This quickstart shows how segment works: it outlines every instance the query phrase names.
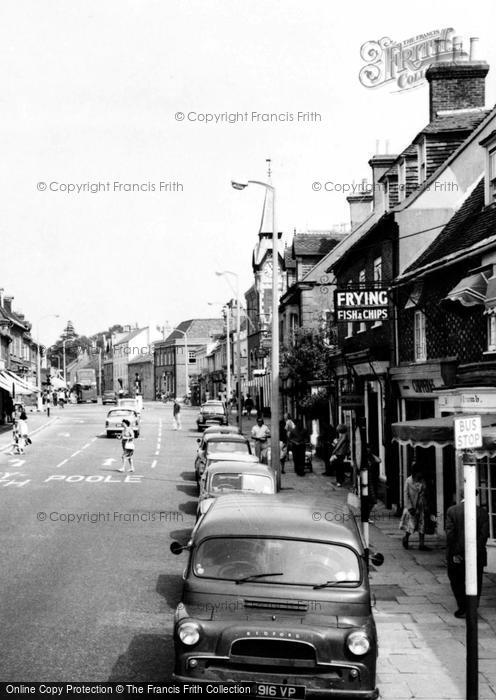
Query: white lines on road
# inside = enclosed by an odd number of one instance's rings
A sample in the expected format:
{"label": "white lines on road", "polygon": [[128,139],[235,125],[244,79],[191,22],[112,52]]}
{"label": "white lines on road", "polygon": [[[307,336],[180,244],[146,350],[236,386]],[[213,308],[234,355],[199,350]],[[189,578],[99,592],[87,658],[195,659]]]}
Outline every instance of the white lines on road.
{"label": "white lines on road", "polygon": [[81,452],[81,448],[80,450],[78,450],[72,454],[69,458],[69,459],[72,458]]}
{"label": "white lines on road", "polygon": [[67,463],[68,459],[69,458],[65,459],[57,465],[56,464],[56,468],[58,468],[62,466],[66,463]]}
{"label": "white lines on road", "polygon": [[158,460],[153,460],[152,465],[151,463],[151,467],[152,469],[156,467],[157,461]]}
{"label": "white lines on road", "polygon": [[85,444],[81,449],[81,450],[85,449],[91,445],[91,442],[89,442]]}

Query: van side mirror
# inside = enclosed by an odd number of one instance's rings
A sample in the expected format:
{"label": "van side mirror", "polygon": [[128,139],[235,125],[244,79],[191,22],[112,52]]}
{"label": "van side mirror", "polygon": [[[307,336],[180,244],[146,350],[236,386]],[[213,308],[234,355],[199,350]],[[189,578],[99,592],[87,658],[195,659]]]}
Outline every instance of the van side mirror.
{"label": "van side mirror", "polygon": [[384,562],[384,557],[382,553],[377,552],[372,555],[370,559],[371,563],[375,566],[381,566]]}

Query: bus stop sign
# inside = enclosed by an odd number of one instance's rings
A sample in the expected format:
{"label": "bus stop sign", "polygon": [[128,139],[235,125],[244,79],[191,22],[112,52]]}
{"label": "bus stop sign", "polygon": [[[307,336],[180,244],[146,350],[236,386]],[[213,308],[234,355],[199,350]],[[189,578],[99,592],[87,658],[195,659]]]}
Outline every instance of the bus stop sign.
{"label": "bus stop sign", "polygon": [[465,416],[454,419],[455,443],[455,449],[460,450],[479,448],[482,447],[482,435],[481,416]]}

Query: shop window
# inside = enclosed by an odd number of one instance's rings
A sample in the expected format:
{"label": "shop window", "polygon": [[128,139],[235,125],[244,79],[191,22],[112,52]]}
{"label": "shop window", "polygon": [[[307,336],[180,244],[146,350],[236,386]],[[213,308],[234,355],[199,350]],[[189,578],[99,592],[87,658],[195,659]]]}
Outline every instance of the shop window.
{"label": "shop window", "polygon": [[196,351],[188,351],[188,363],[191,364],[196,364]]}
{"label": "shop window", "polygon": [[424,362],[427,358],[425,315],[423,311],[417,310],[414,317],[414,360],[417,362]]}
{"label": "shop window", "polygon": [[496,352],[496,315],[490,314],[487,319],[487,352]]}
{"label": "shop window", "polygon": [[490,529],[489,536],[493,541],[496,537],[496,458],[486,457],[477,461],[478,467],[478,472],[479,504],[488,510],[489,518],[489,523]]}

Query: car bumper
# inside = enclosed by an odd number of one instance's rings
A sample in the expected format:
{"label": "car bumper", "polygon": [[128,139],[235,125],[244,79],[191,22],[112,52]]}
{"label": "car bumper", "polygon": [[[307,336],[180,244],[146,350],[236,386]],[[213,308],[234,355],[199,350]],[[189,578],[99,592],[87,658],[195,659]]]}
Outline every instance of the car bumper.
{"label": "car bumper", "polygon": [[[209,684],[216,683],[225,683],[229,682],[240,683],[254,683],[258,685],[286,685],[291,686],[296,685],[305,687],[305,700],[318,700],[324,698],[331,698],[334,700],[376,700],[379,696],[379,689],[375,688],[372,690],[355,690],[343,688],[320,688],[310,686],[308,678],[300,679],[303,682],[293,683],[294,682],[281,683],[281,677],[274,680],[266,678],[267,674],[259,673],[253,673],[248,675],[245,673],[231,672],[224,677],[216,676],[206,679],[172,673],[172,679],[176,682],[186,684],[190,684],[193,682],[203,688]],[[249,695],[256,698],[269,697],[266,694]]]}
{"label": "car bumper", "polygon": [[[277,669],[260,665],[256,668],[245,668],[226,657],[191,653],[177,657],[174,679],[184,683],[196,683],[203,685],[214,682],[224,683],[228,682],[247,683],[280,686],[297,686],[305,688],[305,700],[323,698],[339,698],[375,700],[379,696],[379,692],[367,666],[359,662],[350,662],[318,663],[315,667],[302,669],[294,668]],[[195,659],[198,665],[188,673],[188,666],[191,659]],[[358,672],[357,677],[352,677],[352,673]]]}

